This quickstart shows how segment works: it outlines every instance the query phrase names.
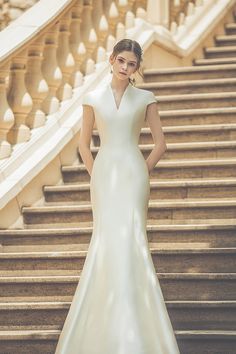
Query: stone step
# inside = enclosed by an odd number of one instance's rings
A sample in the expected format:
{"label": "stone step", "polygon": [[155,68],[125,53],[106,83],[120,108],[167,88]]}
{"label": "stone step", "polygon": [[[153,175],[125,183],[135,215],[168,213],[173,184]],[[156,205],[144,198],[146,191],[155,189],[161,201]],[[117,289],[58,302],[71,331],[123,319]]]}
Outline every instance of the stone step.
{"label": "stone step", "polygon": [[[174,330],[223,330],[236,330],[236,301],[166,301],[167,308]],[[47,329],[61,330],[69,309],[71,302],[15,302],[10,303],[0,303],[0,331],[26,330]]]}
{"label": "stone step", "polygon": [[[152,90],[157,96],[162,95],[170,95],[196,93],[204,93],[223,92],[230,91],[234,92],[236,88],[236,78],[217,78],[215,79],[189,80],[179,81],[175,81],[152,83],[143,83],[138,85],[137,88]],[[236,64],[236,58],[235,61]]]}
{"label": "stone step", "polygon": [[[162,161],[166,160],[179,159],[218,158],[224,158],[235,157],[236,153],[236,140],[232,140],[230,141],[215,141],[199,142],[173,143],[167,143],[167,149],[161,160]],[[148,157],[154,147],[154,143],[150,144],[139,144],[139,148],[143,155],[145,159]],[[91,150],[93,157],[95,158],[100,148],[96,146],[92,146],[90,150]],[[82,164],[82,160],[78,151],[80,161]]]}
{"label": "stone step", "polygon": [[236,23],[229,23],[225,25],[225,29],[227,34],[232,35],[234,34],[235,36],[236,32]]}
{"label": "stone step", "polygon": [[215,38],[215,42],[217,46],[236,46],[236,34],[230,34],[232,35],[227,34],[229,35],[217,35]]}
{"label": "stone step", "polygon": [[[232,273],[235,271],[236,257],[236,248],[205,248],[189,246],[184,248],[177,248],[170,245],[164,247],[160,245],[154,245],[149,247],[151,255],[156,271],[163,273],[184,272],[199,273]],[[54,252],[36,252],[0,253],[0,276],[33,276],[54,275],[79,275],[83,268],[85,260],[87,255],[87,251],[81,251],[59,252],[55,250]],[[224,261],[227,257],[227,262]]]}
{"label": "stone step", "polygon": [[[188,330],[186,331],[180,330],[175,332],[181,353],[182,354],[193,354],[206,353],[235,354],[236,332],[235,331],[213,330]],[[21,354],[29,354],[36,353],[51,354],[55,353],[56,345],[60,334],[60,330],[38,330],[15,331],[0,331],[0,351],[5,354],[10,354],[14,353]]]}
{"label": "stone step", "polygon": [[224,330],[216,331],[210,331],[202,330],[196,331],[177,331],[176,334],[181,354],[198,354],[202,353],[207,354],[235,354],[236,336],[236,331],[222,331]]}
{"label": "stone step", "polygon": [[212,65],[229,64],[236,64],[236,58],[232,57],[228,57],[230,58],[222,58],[204,59],[194,59],[193,62],[194,65]]}
{"label": "stone step", "polygon": [[[148,218],[153,219],[166,219],[170,220],[177,219],[196,219],[229,218],[231,219],[236,217],[236,202],[235,198],[208,199],[189,199],[183,200],[150,200],[148,210]],[[52,224],[56,223],[65,225],[71,223],[88,222],[92,220],[92,210],[91,203],[87,202],[78,203],[71,205],[61,205],[30,207],[22,207],[22,213],[25,224],[31,225],[34,224]]]}
{"label": "stone step", "polygon": [[[211,198],[231,197],[236,199],[236,178],[232,178],[228,179],[224,178],[212,179],[197,179],[197,178],[182,180],[163,180],[151,178],[150,183],[150,199],[163,199],[200,198],[204,197]],[[79,184],[72,184],[49,186],[45,186],[44,189],[45,201],[51,203],[67,203],[81,201],[90,201],[90,183],[81,183]]]}
{"label": "stone step", "polygon": [[[190,159],[168,160],[160,160],[150,174],[151,178],[168,179],[172,179],[179,178],[177,179],[199,178],[232,177],[236,177],[236,171],[235,166],[236,162],[236,158],[226,158],[222,159],[218,158],[212,158],[208,159]],[[63,179],[65,183],[70,183],[89,182],[89,175],[84,164],[80,165],[68,166],[62,166],[62,171]]]}
{"label": "stone step", "polygon": [[179,67],[152,69],[145,69],[143,72],[145,82],[167,82],[175,80],[179,81],[188,80],[204,79],[223,78],[229,78],[236,77],[236,64],[224,64],[226,65],[196,66]]}
{"label": "stone step", "polygon": [[230,46],[214,47],[209,47],[204,49],[204,56],[207,58],[215,58],[236,57],[236,46],[234,45]]}
{"label": "stone step", "polygon": [[[155,221],[147,220],[147,236],[150,245],[154,243],[156,245],[165,246],[170,244],[180,248],[192,246],[192,247],[219,248],[225,248],[236,247],[236,220],[232,219],[220,220],[215,219],[211,220],[204,220],[198,219],[197,222],[190,222],[186,223],[186,220],[174,223],[169,221],[161,220]],[[87,226],[80,225],[76,228],[30,229],[15,229],[0,230],[0,244],[2,244],[2,252],[33,252],[37,246],[37,252],[44,251],[68,251],[79,250],[77,251],[87,250],[90,241],[93,228],[92,222]]]}
{"label": "stone step", "polygon": [[40,354],[55,354],[56,344],[59,338],[60,330],[49,330],[51,329],[37,330],[38,329],[32,330],[29,329],[27,330],[0,331],[0,353],[5,354],[33,354],[31,353]]}
{"label": "stone step", "polygon": [[202,126],[210,124],[228,124],[236,122],[236,107],[220,107],[218,108],[210,108],[179,110],[159,111],[163,128],[167,127],[178,126],[186,126],[191,124],[192,126],[197,125],[202,125]]}
{"label": "stone step", "polygon": [[[227,141],[236,140],[236,124],[234,123],[224,124],[193,125],[177,126],[167,126],[163,127],[166,142],[169,143],[196,142],[215,141]],[[141,144],[149,144],[153,142],[151,131],[149,127],[144,127],[141,131],[139,142]],[[98,136],[98,132],[96,130],[95,134]]]}
{"label": "stone step", "polygon": [[[236,273],[161,273],[157,273],[158,278],[166,301],[226,301],[226,300],[235,301],[236,287]],[[0,290],[1,302],[16,302],[63,301],[72,301],[73,296],[77,287],[80,276],[64,275],[66,276],[36,276],[14,277],[0,277]]]}
{"label": "stone step", "polygon": [[236,92],[217,92],[215,93],[201,93],[203,94],[198,93],[194,94],[170,95],[162,96],[160,95],[156,96],[158,104],[160,110],[175,110],[182,109],[180,110],[187,109],[211,108],[226,107],[236,107]]}

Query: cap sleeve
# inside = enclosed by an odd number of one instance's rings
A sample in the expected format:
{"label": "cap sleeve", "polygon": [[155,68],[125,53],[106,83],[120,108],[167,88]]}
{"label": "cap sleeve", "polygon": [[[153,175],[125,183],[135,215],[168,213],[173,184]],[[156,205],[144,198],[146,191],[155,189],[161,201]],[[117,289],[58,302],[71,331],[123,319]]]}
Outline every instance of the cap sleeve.
{"label": "cap sleeve", "polygon": [[84,93],[82,100],[82,105],[88,105],[93,106],[92,101],[92,99],[90,94],[89,92],[85,94]]}
{"label": "cap sleeve", "polygon": [[149,105],[151,103],[156,102],[157,104],[157,100],[154,94],[152,93],[154,92],[149,91],[147,97],[147,105]]}

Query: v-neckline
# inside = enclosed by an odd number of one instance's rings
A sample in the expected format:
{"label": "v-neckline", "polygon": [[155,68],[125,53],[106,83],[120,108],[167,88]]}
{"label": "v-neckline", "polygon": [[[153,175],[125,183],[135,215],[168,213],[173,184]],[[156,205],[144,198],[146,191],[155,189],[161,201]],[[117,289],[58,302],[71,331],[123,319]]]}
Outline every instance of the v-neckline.
{"label": "v-neckline", "polygon": [[128,90],[128,89],[131,85],[130,83],[127,85],[121,97],[120,102],[118,108],[117,106],[114,94],[110,83],[108,85],[112,96],[113,98],[114,105],[117,112],[118,112],[121,106],[123,99],[126,94]]}

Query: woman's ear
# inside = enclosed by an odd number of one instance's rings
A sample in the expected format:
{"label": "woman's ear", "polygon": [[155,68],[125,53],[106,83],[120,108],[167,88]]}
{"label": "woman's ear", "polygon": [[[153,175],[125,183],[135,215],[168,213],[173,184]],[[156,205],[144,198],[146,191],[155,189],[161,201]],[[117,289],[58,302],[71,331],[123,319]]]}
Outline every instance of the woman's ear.
{"label": "woman's ear", "polygon": [[113,55],[112,57],[112,53],[109,58],[109,62],[112,66],[114,62],[115,61],[115,57]]}

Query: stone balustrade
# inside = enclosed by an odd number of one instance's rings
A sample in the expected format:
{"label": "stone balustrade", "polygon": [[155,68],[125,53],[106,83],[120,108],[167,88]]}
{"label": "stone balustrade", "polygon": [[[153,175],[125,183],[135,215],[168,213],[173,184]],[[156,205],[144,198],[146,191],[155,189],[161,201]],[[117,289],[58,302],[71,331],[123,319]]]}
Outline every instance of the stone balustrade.
{"label": "stone balustrade", "polygon": [[133,19],[140,8],[146,9],[146,1],[138,1],[138,5],[134,0],[53,0],[49,2],[45,0],[41,0],[0,33],[0,41],[6,45],[0,52],[0,159],[5,159],[9,157],[15,144],[26,142],[30,139],[32,129],[43,126],[50,115],[58,111],[61,102],[70,99],[73,94],[73,90],[83,84],[83,77],[95,70],[95,64],[106,59],[106,53],[115,43],[118,38],[124,36],[125,26],[130,26],[130,15]]}
{"label": "stone balustrade", "polygon": [[[57,112],[63,102],[72,98],[74,90],[83,85],[85,76],[95,72],[95,64],[106,61],[106,55],[112,48],[116,41],[124,38],[126,31],[134,26],[135,18],[145,19],[153,26],[161,26],[166,29],[165,39],[170,41],[170,45],[176,49],[171,35],[178,37],[181,33],[182,24],[191,17],[197,7],[201,7],[205,0],[137,0],[50,0],[41,0],[10,25],[0,32],[0,128],[0,159],[10,158],[14,145],[30,141],[33,129],[44,126],[51,115]],[[212,6],[218,0],[207,0]],[[174,21],[179,16],[181,20],[179,25]],[[183,9],[188,13],[183,16]]]}

